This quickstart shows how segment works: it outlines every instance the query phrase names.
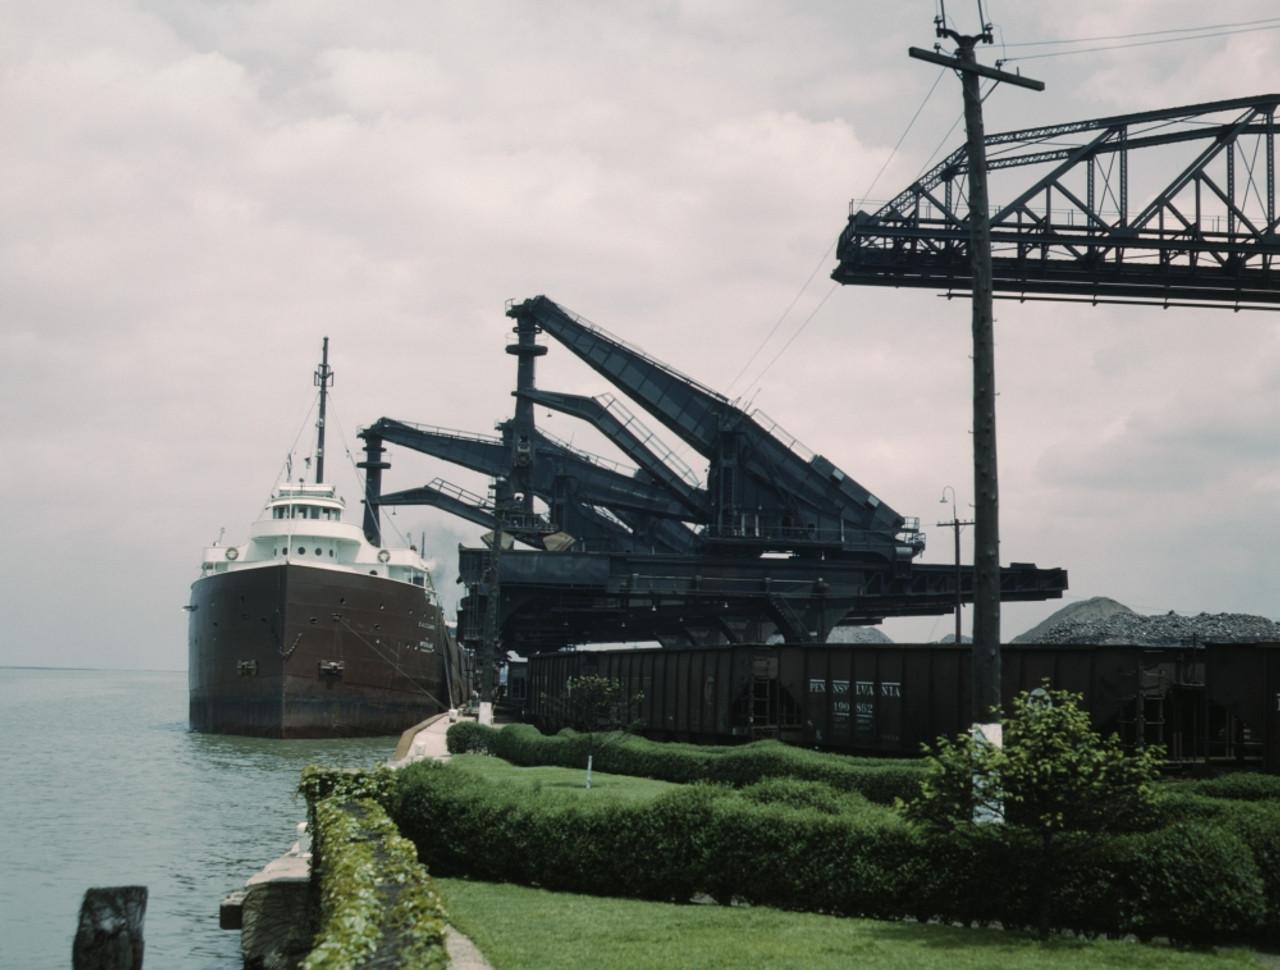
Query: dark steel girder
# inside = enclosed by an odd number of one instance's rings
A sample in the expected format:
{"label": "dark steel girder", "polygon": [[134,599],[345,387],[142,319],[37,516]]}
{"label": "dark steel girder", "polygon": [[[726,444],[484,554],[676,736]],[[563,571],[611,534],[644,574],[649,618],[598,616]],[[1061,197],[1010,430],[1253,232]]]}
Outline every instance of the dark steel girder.
{"label": "dark steel girder", "polygon": [[835,550],[880,541],[889,557],[896,556],[897,535],[904,530],[905,519],[822,456],[815,455],[757,411],[749,414],[724,397],[575,315],[542,295],[511,306],[507,312],[523,328],[537,327],[560,342],[701,455],[710,459],[707,494],[718,513],[707,532],[708,541],[744,541],[761,549],[789,549],[797,540],[826,545]]}
{"label": "dark steel girder", "polygon": [[[504,646],[524,655],[592,642],[655,640],[672,645],[759,642],[778,632],[790,642],[824,642],[834,626],[878,622],[888,616],[950,614],[957,601],[955,566],[917,563],[906,578],[881,564],[794,560],[743,560],[665,556],[544,554],[517,551],[503,555],[500,564],[500,614]],[[1066,571],[1013,563],[1001,569],[1001,599],[1007,601],[1058,599],[1067,587]],[[470,592],[460,607],[459,637],[469,643],[477,633],[462,617],[482,618],[486,607],[488,555],[484,550],[462,549],[459,561],[460,576]],[[960,600],[973,602],[973,568],[961,568]]]}
{"label": "dark steel girder", "polygon": [[[991,221],[993,285],[997,292],[1031,298],[1217,305],[1235,308],[1280,308],[1280,222],[1277,218],[1275,166],[1275,117],[1280,95],[1265,95],[990,135],[988,165],[988,173],[1053,165],[1036,179],[1001,183],[1013,199],[995,208]],[[854,212],[840,240],[833,278],[842,283],[921,287],[967,292],[971,285],[966,191],[968,162],[962,147],[874,214]],[[1130,213],[1130,186],[1140,182],[1147,199],[1135,213]],[[1081,136],[1076,143],[1043,148],[1045,141]]]}
{"label": "dark steel girder", "polygon": [[534,402],[589,422],[604,434],[659,485],[679,502],[695,521],[707,522],[712,518],[706,490],[700,487],[694,474],[675,453],[650,432],[615,398],[609,394],[591,397],[539,390],[523,392]]}
{"label": "dark steel girder", "polygon": [[[573,474],[583,501],[671,519],[686,518],[685,506],[674,497],[654,488],[650,482],[636,479],[635,472],[571,448],[541,433],[535,433],[535,439],[539,454],[544,460],[536,465],[532,484],[537,495],[548,502],[553,497],[555,477],[567,470]],[[511,447],[504,439],[406,423],[382,417],[365,432],[419,452],[437,457],[492,477],[505,476],[511,465]]]}
{"label": "dark steel girder", "polygon": [[[491,645],[495,628],[503,647],[525,654],[586,643],[651,639],[668,646],[760,642],[777,633],[792,642],[823,642],[835,625],[878,622],[887,616],[947,613],[973,592],[957,591],[955,567],[916,564],[923,542],[916,520],[904,520],[821,455],[810,452],[758,412],[748,414],[723,397],[579,319],[542,296],[510,307],[518,342],[506,348],[519,358],[515,417],[501,424],[498,438],[380,419],[366,431],[369,507],[425,502],[514,537],[539,549],[459,549],[460,575],[468,590],[459,610],[459,639],[472,646]],[[537,390],[532,366],[544,350],[535,340],[544,331],[565,344],[643,408],[710,459],[706,489],[672,453],[607,396],[591,399]],[[441,483],[379,496],[385,442],[392,442],[491,475],[493,497],[486,500]],[[641,466],[638,471],[580,452],[535,427],[534,403],[590,421]],[[1006,583],[1005,598],[1042,600],[1060,597],[1067,584],[1064,571],[1028,568],[1032,580]],[[545,514],[531,504],[534,495],[547,504]]]}

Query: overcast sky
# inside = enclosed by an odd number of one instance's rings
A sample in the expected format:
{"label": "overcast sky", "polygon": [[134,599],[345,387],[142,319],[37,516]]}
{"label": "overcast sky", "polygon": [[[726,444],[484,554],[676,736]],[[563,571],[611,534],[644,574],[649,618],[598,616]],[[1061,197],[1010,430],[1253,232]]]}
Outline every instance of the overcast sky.
{"label": "overcast sky", "polygon": [[[243,540],[303,429],[323,337],[336,375],[328,464],[358,515],[357,486],[343,450],[357,451],[356,430],[382,416],[485,433],[511,412],[515,370],[504,303],[542,293],[708,385],[752,403],[931,534],[924,562],[951,562],[943,486],[954,486],[963,516],[971,499],[969,306],[928,292],[832,287],[833,251],[852,198],[886,199],[907,186],[935,154],[959,146],[960,83],[905,51],[933,45],[934,0],[795,2],[385,2],[138,0],[3,0],[0,18],[0,423],[6,552],[0,558],[0,664],[184,669],[188,593],[206,543]],[[1069,569],[1072,601],[1105,594],[1141,611],[1280,613],[1275,581],[1280,535],[1280,322],[1273,314],[996,303],[1002,559]],[[988,132],[1269,92],[1280,88],[1280,29],[1015,62],[1047,91],[1000,87],[985,102]],[[1270,2],[987,2],[1004,44],[1135,34],[1280,17]],[[393,521],[406,534],[425,532],[448,605],[456,603],[456,547],[480,531],[436,512],[401,509]],[[393,448],[388,491],[442,477],[482,494],[485,482],[451,466]],[[540,364],[541,387],[594,395],[610,387],[555,343]],[[894,640],[937,639],[952,628],[949,616],[885,624]],[[1011,638],[1061,605],[1006,606],[1002,632]],[[539,417],[552,433],[596,446],[569,417]],[[977,28],[974,4],[952,0],[947,10],[963,31]],[[983,61],[1043,48],[984,49]]]}

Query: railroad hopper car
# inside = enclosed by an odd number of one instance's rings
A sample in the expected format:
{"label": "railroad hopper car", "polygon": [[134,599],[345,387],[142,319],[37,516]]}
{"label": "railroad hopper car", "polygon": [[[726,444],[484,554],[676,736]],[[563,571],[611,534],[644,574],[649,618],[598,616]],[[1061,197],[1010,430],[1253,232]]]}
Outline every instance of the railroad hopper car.
{"label": "railroad hopper car", "polygon": [[[702,648],[585,650],[536,655],[529,660],[526,717],[545,729],[556,730],[568,679],[586,673],[618,679],[626,696],[644,695],[626,716],[639,722],[641,733],[655,739],[724,744],[769,737],[816,749],[912,756],[941,735],[953,737],[971,724],[970,647],[938,644],[809,645],[783,644]],[[1280,771],[1280,643],[1154,647],[1130,645],[1006,645],[1002,651],[1002,700],[1007,706],[1020,691],[1037,688],[1047,679],[1051,687],[1080,693],[1097,730],[1118,734],[1126,746],[1164,744],[1171,762],[1226,761]]]}

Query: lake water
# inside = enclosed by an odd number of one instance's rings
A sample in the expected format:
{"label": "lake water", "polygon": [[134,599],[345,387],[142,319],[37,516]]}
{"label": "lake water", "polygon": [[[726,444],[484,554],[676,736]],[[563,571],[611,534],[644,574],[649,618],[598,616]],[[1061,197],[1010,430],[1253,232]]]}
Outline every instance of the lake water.
{"label": "lake water", "polygon": [[240,966],[239,933],[219,930],[218,911],[222,898],[296,841],[296,825],[305,818],[305,803],[293,794],[305,765],[370,766],[391,758],[396,738],[325,741],[285,741],[201,735],[188,732],[186,673],[0,668],[0,819],[5,827],[0,849],[0,969],[63,970],[71,965],[71,949],[83,890],[93,886],[146,885],[149,891],[144,927],[146,969],[159,970],[235,970]]}

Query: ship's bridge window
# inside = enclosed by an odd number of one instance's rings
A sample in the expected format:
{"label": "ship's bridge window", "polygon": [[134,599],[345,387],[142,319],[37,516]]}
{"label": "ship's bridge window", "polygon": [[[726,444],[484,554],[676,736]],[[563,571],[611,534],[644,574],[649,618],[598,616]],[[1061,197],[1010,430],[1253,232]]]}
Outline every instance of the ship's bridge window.
{"label": "ship's bridge window", "polygon": [[339,509],[317,506],[295,505],[283,505],[272,508],[272,519],[309,519],[333,521],[341,521],[341,510]]}

